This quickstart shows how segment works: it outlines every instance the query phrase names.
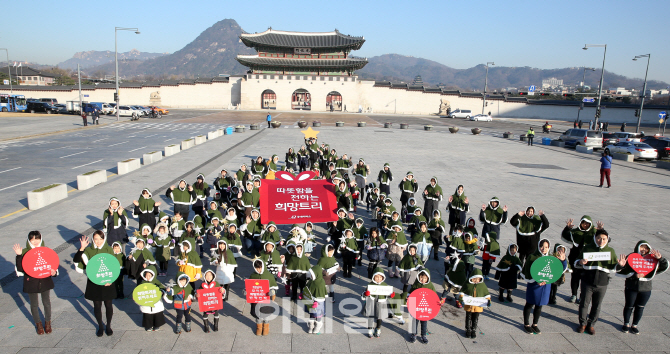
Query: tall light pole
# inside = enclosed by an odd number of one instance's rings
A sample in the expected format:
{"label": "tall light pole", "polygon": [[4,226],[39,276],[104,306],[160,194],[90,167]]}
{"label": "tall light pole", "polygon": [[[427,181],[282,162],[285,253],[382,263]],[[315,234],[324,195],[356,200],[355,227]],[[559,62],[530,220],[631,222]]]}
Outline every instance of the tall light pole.
{"label": "tall light pole", "polygon": [[601,77],[599,86],[596,112],[595,121],[597,126],[600,116],[601,110],[601,102],[603,86],[604,75],[604,71],[606,55],[607,44],[585,44],[583,50],[587,50],[588,48],[595,47],[603,47],[604,49],[603,61],[601,73]]}
{"label": "tall light pole", "polygon": [[116,118],[119,122],[119,79],[118,56],[118,51],[117,32],[120,30],[134,31],[136,35],[140,33],[138,28],[129,28],[115,27],[115,95],[114,99],[116,104]]}
{"label": "tall light pole", "polygon": [[595,68],[590,68],[584,67],[583,70],[583,75],[582,88],[582,92],[584,92],[585,84],[585,72],[586,70],[595,71]]}
{"label": "tall light pole", "polygon": [[485,85],[483,97],[482,111],[482,115],[484,114],[486,103],[486,96],[488,80],[488,75],[489,65],[495,65],[495,63],[493,62],[488,62],[487,61],[486,66]]}
{"label": "tall light pole", "polygon": [[13,94],[13,91],[11,79],[11,70],[10,63],[8,55],[8,49],[6,48],[0,48],[0,50],[2,50],[6,51],[7,57],[7,63],[9,79],[10,87],[10,94]]}
{"label": "tall light pole", "polygon": [[636,133],[639,133],[644,102],[645,94],[646,96],[647,77],[650,59],[650,54],[647,54],[643,55],[634,56],[633,61],[637,61],[638,58],[648,57],[648,61],[646,70],[644,83],[642,93],[640,96],[640,108],[638,114],[638,120],[637,122]]}

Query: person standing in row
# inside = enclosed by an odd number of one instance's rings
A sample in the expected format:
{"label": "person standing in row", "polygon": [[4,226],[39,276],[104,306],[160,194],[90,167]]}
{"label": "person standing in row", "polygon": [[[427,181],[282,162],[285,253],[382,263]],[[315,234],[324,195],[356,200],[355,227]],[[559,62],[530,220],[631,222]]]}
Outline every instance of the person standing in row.
{"label": "person standing in row", "polygon": [[380,191],[386,195],[387,197],[390,196],[390,183],[393,179],[392,173],[390,169],[390,165],[389,163],[385,163],[383,169],[379,171],[378,177],[378,181],[380,184]]}
{"label": "person standing in row", "polygon": [[436,176],[432,176],[429,184],[425,187],[422,195],[425,201],[423,211],[422,209],[423,215],[432,216],[435,210],[439,210],[439,203],[442,199],[442,189],[438,184],[438,180]]}
{"label": "person standing in row", "polygon": [[536,216],[534,206],[530,206],[524,211],[520,211],[511,218],[510,223],[512,226],[516,228],[516,243],[519,248],[519,258],[522,262],[537,250],[537,246],[540,240],[540,236],[545,230],[549,228],[549,222],[541,209]]}
{"label": "person standing in row", "polygon": [[161,202],[155,202],[152,198],[152,194],[148,188],[144,188],[138,200],[133,201],[134,206],[133,213],[133,217],[138,219],[138,224],[140,225],[147,224],[153,230],[156,226],[156,218],[160,212],[159,206],[161,205]]}
{"label": "person standing in row", "polygon": [[[44,278],[37,279],[25,274],[23,267],[23,256],[29,251],[37,247],[45,247],[43,242],[41,233],[38,231],[32,231],[28,233],[27,247],[22,249],[19,244],[14,244],[13,249],[16,254],[15,270],[17,276],[23,276],[23,292],[28,294],[31,313],[36,327],[37,335],[52,334],[51,319],[51,303],[50,298],[51,290],[54,289],[54,283],[52,278],[58,275],[58,269],[51,269],[51,275]],[[44,319],[44,323],[41,321],[39,311],[39,296],[42,299]]]}
{"label": "person standing in row", "polygon": [[593,226],[593,222],[590,216],[583,215],[578,226],[574,228],[573,219],[568,219],[566,223],[566,227],[563,229],[561,239],[565,242],[567,242],[572,245],[568,256],[569,264],[572,268],[571,279],[571,291],[572,295],[569,301],[573,303],[579,302],[578,293],[582,277],[583,269],[580,267],[575,267],[574,265],[580,255],[581,255],[584,245],[589,244],[593,241],[596,231],[603,228],[604,224],[599,221],[596,223],[596,227]]}
{"label": "person standing in row", "polygon": [[492,197],[488,204],[489,205],[483,204],[480,213],[479,218],[483,225],[481,234],[485,235],[490,232],[495,232],[496,240],[500,240],[500,225],[504,224],[508,221],[507,206],[500,207],[500,200],[496,197]]}
{"label": "person standing in row", "polygon": [[464,191],[464,185],[459,185],[453,195],[449,196],[447,210],[449,213],[449,220],[448,220],[450,227],[449,234],[452,234],[456,225],[466,225],[466,215],[469,211],[469,199],[465,196]]}
{"label": "person standing in row", "polygon": [[186,181],[182,179],[179,182],[177,186],[173,185],[168,188],[166,192],[166,196],[172,200],[174,204],[174,213],[179,212],[184,219],[188,219],[188,216],[190,212],[190,207],[195,202],[196,196],[192,186],[188,185]]}
{"label": "person standing in row", "polygon": [[[408,171],[403,179],[398,186],[401,192],[400,202],[403,209],[407,209],[407,204],[409,199],[414,197],[414,193],[418,190],[418,184],[412,172]],[[405,216],[406,215],[402,215],[404,220]]]}
{"label": "person standing in row", "polygon": [[110,245],[116,242],[124,243],[127,242],[127,235],[126,228],[128,224],[128,216],[124,208],[120,205],[120,201],[116,198],[112,197],[109,202],[108,209],[105,210],[103,214],[103,231],[105,232],[107,241]]}
{"label": "person standing in row", "polygon": [[370,167],[366,164],[364,159],[360,158],[357,164],[356,164],[352,173],[355,177],[356,184],[361,187],[360,192],[361,194],[359,200],[365,200],[365,186],[367,186],[367,177],[370,173]]}

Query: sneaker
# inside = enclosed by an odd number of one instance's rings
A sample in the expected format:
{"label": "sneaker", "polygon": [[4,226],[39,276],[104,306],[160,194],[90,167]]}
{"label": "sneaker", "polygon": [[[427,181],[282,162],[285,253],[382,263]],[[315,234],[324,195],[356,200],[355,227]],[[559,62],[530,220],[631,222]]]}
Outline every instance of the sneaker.
{"label": "sneaker", "polygon": [[640,334],[640,332],[637,327],[633,326],[635,327],[631,327],[630,332],[631,333],[636,335]]}
{"label": "sneaker", "polygon": [[630,327],[626,324],[624,324],[622,328],[622,332],[625,333],[629,333],[630,329]]}
{"label": "sneaker", "polygon": [[485,276],[484,277],[485,282],[486,280],[490,280],[489,276],[487,275]]}
{"label": "sneaker", "polygon": [[374,335],[375,338],[379,338],[381,335],[381,329],[376,329]]}
{"label": "sneaker", "polygon": [[153,331],[157,332],[162,330],[162,328],[160,327],[155,327],[154,326]]}
{"label": "sneaker", "polygon": [[580,298],[577,298],[575,302],[577,304],[581,303],[580,302]]}
{"label": "sneaker", "polygon": [[531,326],[532,331],[536,334],[540,334],[542,333],[538,326],[535,324]]}
{"label": "sneaker", "polygon": [[524,325],[525,332],[529,334],[534,334],[534,332],[530,325]]}
{"label": "sneaker", "polygon": [[421,342],[423,344],[428,344],[428,340],[426,336],[419,336],[418,338],[419,342]]}
{"label": "sneaker", "polygon": [[506,298],[509,303],[513,303],[513,299],[511,295],[512,294],[508,294]]}
{"label": "sneaker", "polygon": [[463,306],[460,301],[457,300],[456,303],[456,307],[459,308],[463,308]]}
{"label": "sneaker", "polygon": [[574,303],[576,302],[577,298],[575,295],[572,295],[569,300],[569,302]]}
{"label": "sneaker", "polygon": [[369,329],[368,332],[369,339],[370,338],[372,338],[374,333],[374,330],[373,329]]}
{"label": "sneaker", "polygon": [[145,330],[148,332],[152,332],[153,330],[153,328],[146,328]]}
{"label": "sneaker", "polygon": [[599,188],[603,188],[603,185],[599,185]]}
{"label": "sneaker", "polygon": [[399,324],[404,325],[406,323],[403,317],[401,316],[396,316],[395,319]]}
{"label": "sneaker", "polygon": [[415,334],[411,334],[408,341],[411,343],[415,343],[416,342],[416,338]]}

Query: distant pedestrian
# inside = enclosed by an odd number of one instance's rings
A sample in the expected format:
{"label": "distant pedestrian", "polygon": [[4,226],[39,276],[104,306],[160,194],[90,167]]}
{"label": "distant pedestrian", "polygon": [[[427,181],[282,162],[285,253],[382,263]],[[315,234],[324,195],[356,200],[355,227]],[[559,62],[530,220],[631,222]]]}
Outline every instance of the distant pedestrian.
{"label": "distant pedestrian", "polygon": [[93,113],[92,122],[92,124],[99,125],[99,110],[96,108]]}
{"label": "distant pedestrian", "polygon": [[271,124],[272,118],[270,113],[269,112],[266,118],[268,124],[268,128],[272,127],[271,126]]}
{"label": "distant pedestrian", "polygon": [[608,132],[606,131],[608,131],[609,122],[605,122],[604,125],[604,131]]}
{"label": "distant pedestrian", "polygon": [[87,120],[87,116],[85,112],[82,112],[81,116],[83,120],[83,125],[86,126],[88,125]]}
{"label": "distant pedestrian", "polygon": [[573,124],[573,128],[575,128],[575,130],[578,126],[578,122],[576,119]]}
{"label": "distant pedestrian", "polygon": [[582,126],[583,124],[581,120],[579,120],[578,124],[578,128],[581,129],[582,129]]}
{"label": "distant pedestrian", "polygon": [[611,183],[610,178],[612,158],[609,153],[609,150],[605,150],[602,154],[602,156],[600,160],[601,164],[600,173],[600,182],[599,187],[603,187],[604,178],[607,180],[608,187],[606,188],[611,188]]}
{"label": "distant pedestrian", "polygon": [[526,135],[528,143],[528,146],[533,146],[534,131],[532,127],[530,127]]}
{"label": "distant pedestrian", "polygon": [[590,120],[589,123],[589,130],[593,130],[593,120]]}
{"label": "distant pedestrian", "polygon": [[599,130],[602,131],[604,127],[604,123],[602,122],[600,122],[599,125]]}
{"label": "distant pedestrian", "polygon": [[625,132],[626,127],[626,123],[624,122],[623,122],[620,129],[621,132]]}

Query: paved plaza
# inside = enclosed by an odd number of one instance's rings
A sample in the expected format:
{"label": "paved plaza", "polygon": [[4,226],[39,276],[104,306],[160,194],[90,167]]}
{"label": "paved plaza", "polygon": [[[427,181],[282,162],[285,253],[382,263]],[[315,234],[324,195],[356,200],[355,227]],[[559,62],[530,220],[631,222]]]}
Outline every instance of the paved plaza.
{"label": "paved plaza", "polygon": [[[488,123],[425,117],[366,116],[367,128],[355,127],[360,115],[333,116],[287,112],[276,118],[289,128],[259,130],[223,136],[127,174],[110,177],[108,182],[86,191],[75,191],[65,200],[36,211],[24,211],[0,220],[0,284],[0,353],[209,353],[226,352],[249,353],[354,353],[461,352],[536,353],[563,352],[604,353],[624,351],[643,353],[670,352],[670,274],[657,275],[638,335],[621,333],[624,281],[617,277],[611,280],[594,336],[575,333],[578,305],[567,302],[570,294],[569,278],[559,289],[558,304],[544,306],[539,336],[524,333],[522,315],[526,285],[521,281],[511,304],[497,301],[497,283],[492,279],[486,282],[494,298],[492,307],[481,314],[477,339],[464,338],[464,311],[447,302],[439,315],[428,323],[429,344],[407,342],[410,315],[404,310],[405,326],[393,321],[383,323],[381,338],[368,338],[363,315],[358,311],[360,296],[367,283],[367,257],[354,271],[354,278],[339,278],[335,290],[336,302],[328,307],[325,329],[321,335],[308,334],[304,310],[284,297],[282,285],[277,298],[282,314],[270,323],[270,335],[257,338],[249,304],[244,303],[243,282],[252,272],[250,259],[241,257],[229,301],[225,304],[219,332],[202,333],[202,317],[195,302],[193,332],[174,334],[175,311],[166,304],[167,323],[160,332],[144,332],[140,309],[132,299],[114,300],[113,336],[96,338],[92,304],[83,297],[87,278],[74,271],[73,259],[80,234],[90,235],[101,223],[101,217],[110,197],[117,197],[127,208],[144,187],[151,188],[155,200],[163,202],[161,209],[171,214],[172,204],[165,196],[165,189],[183,177],[191,184],[198,173],[203,173],[210,185],[223,167],[232,172],[256,156],[284,155],[289,147],[299,148],[305,137],[294,124],[298,119],[323,121],[318,138],[341,153],[364,158],[371,168],[371,182],[385,163],[390,163],[394,176],[390,195],[396,202],[400,195],[397,184],[407,171],[413,171],[421,192],[431,176],[437,176],[445,195],[450,195],[462,183],[470,202],[470,216],[478,221],[480,207],[496,195],[511,215],[531,205],[545,213],[551,225],[542,235],[557,243],[567,218],[578,219],[585,214],[604,223],[617,253],[631,253],[637,240],[644,239],[665,256],[670,256],[670,238],[668,230],[670,171],[655,168],[653,164],[615,161],[612,168],[613,189],[598,188],[599,154],[589,155],[551,146],[529,146],[517,140],[502,139],[503,131],[524,132],[529,121],[513,120]],[[51,296],[53,334],[36,336],[27,297],[22,291],[22,280],[13,276],[15,257],[10,245],[24,242],[29,230],[40,229],[47,246],[57,250],[62,264]],[[113,139],[142,130],[148,136],[161,125],[191,124],[192,131],[205,131],[213,127],[262,121],[264,112],[204,112],[149,122],[110,124],[81,131],[61,133],[48,140],[50,149],[94,133],[100,139],[116,134]],[[41,158],[40,164],[50,172],[38,183],[71,182],[75,174],[58,179],[60,159]],[[0,189],[2,216],[21,207],[18,197],[25,198],[25,191],[4,190]],[[430,259],[427,264],[436,288],[441,290],[444,263]],[[318,244],[309,261],[315,266],[325,239],[325,224],[317,225]],[[502,227],[500,243],[502,249],[515,239],[515,229],[508,224]],[[22,150],[8,146],[0,152],[0,158],[20,159]],[[130,147],[99,166],[114,174],[115,165]],[[367,229],[375,225],[361,204],[355,215],[364,219]],[[147,152],[165,145],[159,140],[148,142]],[[400,293],[403,286],[398,279],[386,279]],[[174,278],[176,267],[172,262],[164,281]],[[126,279],[125,292],[129,297],[135,282]],[[450,134],[447,128],[453,124],[462,128],[458,134]],[[22,167],[40,169],[27,159],[21,160]],[[482,135],[471,135],[470,127],[483,127]],[[572,124],[556,121],[557,133]],[[174,139],[189,137],[190,132],[174,132]],[[129,235],[138,228],[137,221],[130,219]],[[410,130],[397,129],[399,122],[409,122]],[[336,128],[334,121],[346,119],[346,127]],[[444,216],[447,203],[446,198],[439,205]],[[392,129],[382,128],[386,121],[395,123]],[[0,171],[11,168],[0,159]],[[423,131],[425,124],[434,125],[434,131]],[[204,257],[204,269],[214,269]],[[30,147],[31,139],[18,140]],[[545,121],[529,122],[538,127]],[[287,226],[279,227],[286,237]],[[482,267],[478,256],[476,268]]]}

